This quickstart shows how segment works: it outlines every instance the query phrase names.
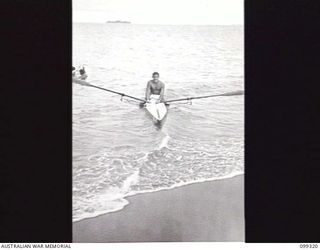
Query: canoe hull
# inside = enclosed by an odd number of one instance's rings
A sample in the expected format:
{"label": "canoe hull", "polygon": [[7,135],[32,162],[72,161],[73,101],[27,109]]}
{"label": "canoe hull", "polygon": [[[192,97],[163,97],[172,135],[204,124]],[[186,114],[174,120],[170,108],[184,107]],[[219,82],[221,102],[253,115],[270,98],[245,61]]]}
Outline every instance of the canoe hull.
{"label": "canoe hull", "polygon": [[165,117],[167,113],[167,109],[165,104],[163,103],[158,103],[159,97],[160,96],[152,95],[151,95],[150,100],[145,106],[147,110],[155,120],[159,122],[163,120]]}

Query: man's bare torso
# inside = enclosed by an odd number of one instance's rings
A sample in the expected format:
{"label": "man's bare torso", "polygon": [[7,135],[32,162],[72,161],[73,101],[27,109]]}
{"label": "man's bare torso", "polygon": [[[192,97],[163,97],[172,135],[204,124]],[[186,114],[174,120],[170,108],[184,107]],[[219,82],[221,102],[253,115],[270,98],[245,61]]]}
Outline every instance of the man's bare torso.
{"label": "man's bare torso", "polygon": [[159,83],[155,83],[151,80],[147,83],[150,84],[150,90],[151,94],[159,95],[161,91],[164,86],[164,85],[165,84],[160,81],[157,82]]}

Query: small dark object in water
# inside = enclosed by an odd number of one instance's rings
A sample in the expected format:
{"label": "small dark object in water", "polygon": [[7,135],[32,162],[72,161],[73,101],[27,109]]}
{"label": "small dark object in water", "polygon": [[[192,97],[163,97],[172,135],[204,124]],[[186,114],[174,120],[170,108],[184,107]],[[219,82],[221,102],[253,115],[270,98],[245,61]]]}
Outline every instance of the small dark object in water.
{"label": "small dark object in water", "polygon": [[79,70],[80,74],[80,75],[84,75],[86,72],[85,73],[85,68],[84,67]]}
{"label": "small dark object in water", "polygon": [[79,79],[84,80],[88,77],[87,75],[84,67],[82,67],[79,71],[80,75]]}

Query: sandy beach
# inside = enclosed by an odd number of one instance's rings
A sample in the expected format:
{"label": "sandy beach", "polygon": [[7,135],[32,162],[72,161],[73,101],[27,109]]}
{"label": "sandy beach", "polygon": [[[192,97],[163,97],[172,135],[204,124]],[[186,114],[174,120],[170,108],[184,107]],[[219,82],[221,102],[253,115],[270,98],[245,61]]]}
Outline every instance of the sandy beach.
{"label": "sandy beach", "polygon": [[122,210],[73,223],[73,242],[205,242],[244,241],[244,176],[240,175],[233,178],[197,183],[169,190],[140,194],[127,198],[130,203]]}

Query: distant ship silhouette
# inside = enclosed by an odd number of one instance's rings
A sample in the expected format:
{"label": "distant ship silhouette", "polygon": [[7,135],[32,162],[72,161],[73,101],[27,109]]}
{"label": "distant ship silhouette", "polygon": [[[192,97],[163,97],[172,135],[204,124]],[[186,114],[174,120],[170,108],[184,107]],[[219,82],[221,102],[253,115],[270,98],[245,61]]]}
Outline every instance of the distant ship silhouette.
{"label": "distant ship silhouette", "polygon": [[115,21],[108,21],[105,23],[124,23],[129,24],[132,22],[126,21],[117,20]]}

